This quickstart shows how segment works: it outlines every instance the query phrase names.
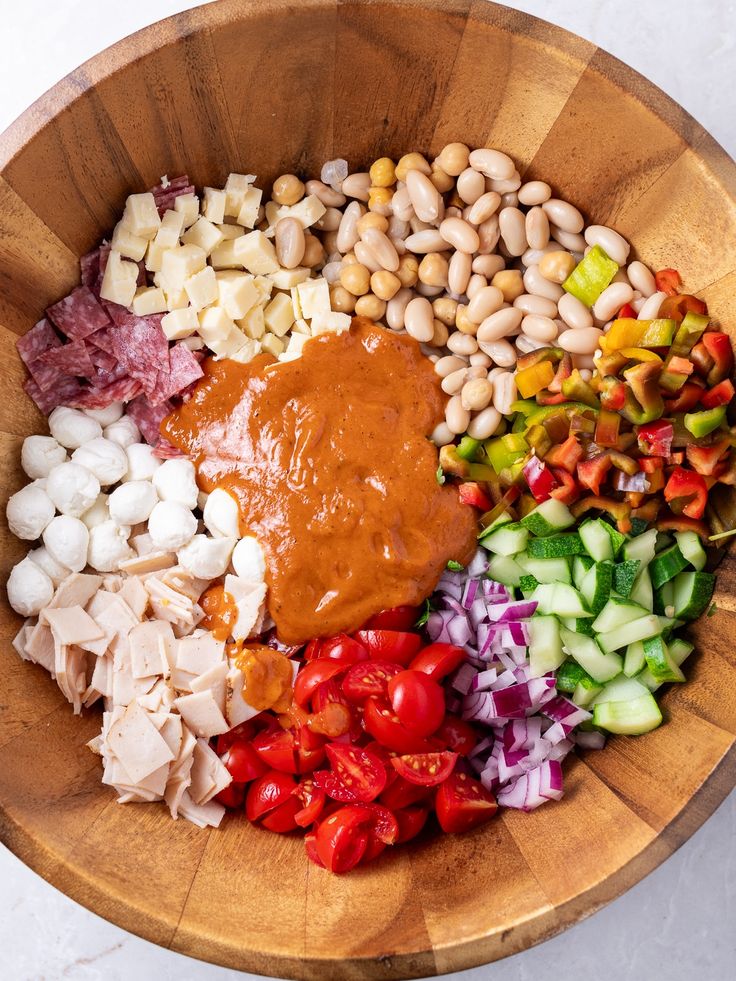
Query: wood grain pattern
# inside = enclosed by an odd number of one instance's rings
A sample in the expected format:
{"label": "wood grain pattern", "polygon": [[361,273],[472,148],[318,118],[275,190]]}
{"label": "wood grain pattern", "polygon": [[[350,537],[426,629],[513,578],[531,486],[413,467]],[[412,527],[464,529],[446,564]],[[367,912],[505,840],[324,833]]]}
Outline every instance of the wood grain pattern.
{"label": "wood grain pattern", "polygon": [[[270,179],[280,172],[315,170],[327,156],[342,154],[359,168],[380,154],[419,148],[433,153],[448,139],[504,146],[525,173],[547,179],[595,219],[614,222],[648,263],[678,266],[688,287],[704,296],[725,328],[736,337],[736,166],[687,114],[634,72],[579,38],[523,14],[477,0],[222,0],[152,26],[85,64],[37,103],[0,139],[0,347],[4,354],[0,408],[1,500],[19,487],[18,448],[22,436],[41,427],[41,418],[20,390],[23,372],[14,350],[15,338],[75,281],[77,256],[109,231],[126,193],[150,185],[162,174],[187,170],[200,183],[217,183],[234,168]],[[94,711],[79,721],[40,669],[19,661],[9,644],[19,622],[5,606],[0,612],[0,833],[4,842],[49,881],[110,920],[162,945],[238,969],[302,979],[396,979],[458,970],[505,956],[550,936],[611,900],[665,859],[707,816],[736,782],[736,562],[727,554],[721,568],[716,615],[692,628],[699,651],[687,664],[688,681],[663,695],[669,725],[640,739],[612,740],[608,749],[571,762],[563,802],[528,815],[511,812],[475,834],[422,840],[344,878],[331,877],[306,863],[300,839],[274,836],[234,819],[212,834],[169,819],[163,808],[115,805],[84,742],[99,725]],[[0,575],[23,552],[0,520]],[[736,523],[733,494],[719,505],[722,521]]]}

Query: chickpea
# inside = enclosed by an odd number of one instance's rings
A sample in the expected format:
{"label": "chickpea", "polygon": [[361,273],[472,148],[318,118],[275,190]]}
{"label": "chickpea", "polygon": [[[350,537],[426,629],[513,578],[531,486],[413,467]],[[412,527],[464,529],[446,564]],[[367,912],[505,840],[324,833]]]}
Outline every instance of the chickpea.
{"label": "chickpea", "polygon": [[380,214],[372,212],[368,212],[359,219],[356,225],[357,231],[361,234],[370,228],[375,228],[382,232],[387,233],[389,225],[387,218]]}
{"label": "chickpea", "polygon": [[431,181],[440,193],[444,193],[450,191],[454,186],[455,182],[453,178],[443,170],[435,161],[432,165],[432,172],[429,176]]}
{"label": "chickpea", "polygon": [[358,297],[362,296],[368,293],[370,288],[370,270],[365,266],[357,262],[342,269],[340,275],[340,283],[347,291]]}
{"label": "chickpea", "polygon": [[434,332],[430,345],[434,347],[444,347],[446,344],[449,337],[448,327],[441,321],[436,318],[433,321]]}
{"label": "chickpea", "polygon": [[351,251],[346,253],[342,257],[342,263],[343,267],[354,264],[358,262],[355,252]]}
{"label": "chickpea", "polygon": [[303,198],[305,191],[305,186],[299,178],[292,174],[284,174],[277,178],[274,182],[272,190],[272,199],[281,205],[292,206]]}
{"label": "chickpea", "polygon": [[330,297],[331,309],[336,312],[340,312],[350,314],[354,312],[356,305],[356,297],[342,286],[338,284],[331,287],[330,292]]}
{"label": "chickpea", "polygon": [[497,287],[502,293],[505,302],[511,303],[519,296],[525,292],[522,276],[520,270],[501,270],[494,275],[491,281],[491,285]]}
{"label": "chickpea", "polygon": [[301,261],[301,265],[309,267],[313,267],[325,261],[325,252],[322,243],[313,235],[305,234],[305,247],[304,254]]}
{"label": "chickpea", "polygon": [[565,281],[572,272],[576,265],[575,260],[569,252],[560,250],[560,251],[549,252],[542,257],[539,263],[539,272],[546,279],[554,283],[561,284]]}
{"label": "chickpea", "polygon": [[458,142],[453,142],[445,146],[439,155],[436,161],[445,173],[453,177],[457,177],[461,173],[468,167],[469,149],[465,144]]}
{"label": "chickpea", "polygon": [[458,307],[458,303],[450,297],[439,297],[433,301],[433,310],[435,318],[444,324],[449,327],[455,325],[456,313]]}
{"label": "chickpea", "polygon": [[393,195],[391,191],[386,187],[376,187],[372,186],[369,192],[368,209],[372,212],[376,212],[385,216],[390,215],[391,202]]}
{"label": "chickpea", "polygon": [[394,162],[389,157],[383,157],[376,160],[371,166],[369,172],[372,186],[387,188],[394,184],[396,179]]}
{"label": "chickpea", "polygon": [[371,293],[369,293],[360,297],[356,302],[355,311],[356,315],[363,316],[374,321],[380,320],[385,314],[387,303]]}
{"label": "chickpea", "polygon": [[402,287],[412,287],[416,285],[418,278],[419,261],[413,254],[406,254],[399,257],[399,268],[396,273]]}
{"label": "chickpea", "polygon": [[468,305],[458,304],[456,312],[455,325],[462,334],[476,335],[479,325],[470,319],[467,313]]}
{"label": "chickpea", "polygon": [[423,155],[417,152],[411,152],[401,157],[395,167],[395,178],[399,181],[405,181],[408,170],[418,170],[428,176],[431,174],[431,168],[428,162]]}
{"label": "chickpea", "polygon": [[442,253],[428,253],[422,259],[419,265],[418,272],[418,277],[420,281],[426,285],[434,287],[447,287],[448,283],[448,261]]}
{"label": "chickpea", "polygon": [[386,301],[390,300],[398,291],[402,285],[400,279],[394,273],[382,270],[372,274],[370,282],[371,288],[374,294],[380,299]]}

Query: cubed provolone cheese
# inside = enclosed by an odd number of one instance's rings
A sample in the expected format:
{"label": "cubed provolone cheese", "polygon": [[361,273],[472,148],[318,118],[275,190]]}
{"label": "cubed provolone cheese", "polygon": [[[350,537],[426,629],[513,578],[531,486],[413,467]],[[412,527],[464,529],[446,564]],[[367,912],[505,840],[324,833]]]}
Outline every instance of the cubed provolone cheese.
{"label": "cubed provolone cheese", "polygon": [[331,313],[329,287],[325,278],[318,278],[299,284],[296,288],[299,299],[302,317],[310,320],[313,316],[326,315]]}
{"label": "cubed provolone cheese", "polygon": [[214,223],[219,223],[223,222],[225,214],[226,198],[226,191],[204,186],[204,199],[202,205],[202,214],[210,221]]}
{"label": "cubed provolone cheese", "polygon": [[261,352],[261,344],[257,341],[246,337],[243,344],[234,352],[228,356],[233,360],[243,363],[248,363]]}
{"label": "cubed provolone cheese", "polygon": [[112,250],[109,255],[100,291],[101,298],[127,307],[131,305],[136,292],[139,268],[135,263],[123,259],[118,251]]}
{"label": "cubed provolone cheese", "polygon": [[289,296],[284,293],[277,293],[265,308],[264,313],[265,324],[267,329],[280,338],[288,332],[295,320],[292,302]]}
{"label": "cubed provolone cheese", "polygon": [[265,275],[276,271],[279,267],[274,246],[266,237],[262,231],[255,230],[233,241],[235,254],[240,260],[248,271],[257,275]]}
{"label": "cubed provolone cheese", "polygon": [[162,277],[161,285],[167,293],[174,293],[183,289],[185,281],[196,273],[205,268],[207,255],[205,250],[195,244],[189,243],[164,251],[161,271]]}
{"label": "cubed provolone cheese", "polygon": [[262,350],[267,352],[277,358],[285,351],[285,344],[283,340],[273,334],[268,333],[262,338],[261,345]]}
{"label": "cubed provolone cheese", "polygon": [[265,329],[264,309],[262,305],[258,304],[247,313],[245,317],[237,320],[237,326],[244,332],[247,337],[257,340],[263,337]]}
{"label": "cubed provolone cheese", "polygon": [[199,311],[217,301],[219,293],[215,270],[211,266],[207,266],[184,281],[184,288],[194,310]]}
{"label": "cubed provolone cheese", "polygon": [[208,346],[215,350],[214,344],[224,342],[229,336],[232,330],[236,328],[233,319],[229,317],[223,308],[219,306],[213,306],[199,312],[199,325],[198,332]]}
{"label": "cubed provolone cheese", "polygon": [[136,315],[140,316],[144,316],[157,313],[165,313],[168,309],[165,295],[163,290],[158,287],[141,287],[137,291],[133,301],[133,310]]}
{"label": "cubed provolone cheese", "polygon": [[244,272],[228,271],[217,272],[217,281],[219,289],[219,304],[233,320],[242,319],[259,302],[260,296],[252,275]]}
{"label": "cubed provolone cheese", "polygon": [[148,244],[148,239],[133,234],[121,221],[116,225],[111,242],[111,247],[118,252],[124,257],[132,260],[138,262],[144,258]]}
{"label": "cubed provolone cheese", "polygon": [[199,198],[193,193],[183,195],[179,195],[175,200],[174,205],[174,210],[182,215],[184,228],[188,228],[199,218]]}
{"label": "cubed provolone cheese", "polygon": [[188,337],[198,331],[200,327],[199,319],[196,312],[193,307],[188,306],[184,308],[173,310],[165,315],[161,321],[161,327],[168,340],[178,340],[182,338]]}
{"label": "cubed provolone cheese", "polygon": [[151,192],[142,193],[129,195],[126,201],[122,222],[134,235],[150,240],[155,236],[161,224],[154,196]]}
{"label": "cubed provolone cheese", "polygon": [[[236,254],[235,249],[235,239],[226,239],[213,249],[209,257],[212,267],[217,270],[228,269],[243,269],[243,263]],[[230,226],[217,226],[221,228]]]}
{"label": "cubed provolone cheese", "polygon": [[254,228],[258,220],[259,209],[261,205],[262,195],[261,189],[254,187],[250,187],[244,195],[242,204],[237,217],[237,224],[250,229]]}
{"label": "cubed provolone cheese", "polygon": [[281,268],[274,273],[269,274],[269,278],[276,289],[289,290],[310,278],[311,270],[307,267],[296,267],[292,269]]}
{"label": "cubed provolone cheese", "polygon": [[255,175],[247,175],[232,173],[228,176],[225,186],[226,202],[225,215],[237,218],[243,205],[244,197],[253,184],[256,179]]}
{"label": "cubed provolone cheese", "polygon": [[224,240],[222,234],[213,222],[204,217],[200,217],[190,228],[186,230],[182,236],[182,241],[186,244],[198,246],[208,255]]}
{"label": "cubed provolone cheese", "polygon": [[328,314],[321,314],[312,318],[310,322],[311,334],[314,336],[323,333],[329,332],[340,333],[350,328],[351,323],[351,319],[350,315],[340,312],[331,312]]}

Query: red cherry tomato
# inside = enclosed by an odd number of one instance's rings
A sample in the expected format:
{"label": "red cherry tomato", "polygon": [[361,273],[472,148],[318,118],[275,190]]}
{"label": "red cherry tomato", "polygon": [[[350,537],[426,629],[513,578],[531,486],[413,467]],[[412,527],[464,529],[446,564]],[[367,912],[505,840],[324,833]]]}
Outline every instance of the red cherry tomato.
{"label": "red cherry tomato", "polygon": [[440,753],[418,754],[406,755],[394,757],[391,762],[397,773],[408,782],[427,787],[436,786],[444,781],[453,772],[457,759],[457,754],[445,751]]}
{"label": "red cherry tomato", "polygon": [[294,816],[295,823],[300,827],[308,827],[319,818],[324,808],[326,800],[325,792],[317,786],[311,777],[304,777],[292,792],[297,797],[301,806]]}
{"label": "red cherry tomato", "polygon": [[433,737],[442,742],[448,749],[462,756],[469,756],[479,739],[479,735],[470,723],[455,716],[447,715]]}
{"label": "red cherry tomato", "polygon": [[307,663],[317,659],[321,656],[322,640],[319,638],[315,638],[308,643],[304,650],[304,659]]}
{"label": "red cherry tomato", "polygon": [[432,752],[435,747],[417,733],[404,726],[388,703],[382,699],[370,698],[365,701],[364,712],[364,725],[367,733],[374,739],[386,748],[399,753]]}
{"label": "red cherry tomato", "polygon": [[367,660],[369,655],[365,645],[359,641],[343,633],[321,641],[320,658],[326,658],[334,660],[343,661],[347,664],[353,664],[359,661]]}
{"label": "red cherry tomato", "polygon": [[333,679],[318,686],[312,697],[312,708],[313,712],[318,713],[325,709],[327,705],[334,704],[340,704],[350,708],[349,704],[343,693],[340,685]]}
{"label": "red cherry tomato", "polygon": [[366,851],[369,837],[370,817],[364,807],[348,805],[340,808],[320,822],[315,833],[314,845],[317,856],[324,867],[335,873],[343,873],[348,871],[360,862]]}
{"label": "red cherry tomato", "polygon": [[304,836],[305,849],[308,859],[320,868],[325,868],[317,852],[316,845],[316,833],[313,829]]}
{"label": "red cherry tomato", "polygon": [[214,799],[229,809],[240,809],[243,805],[245,794],[245,784],[233,782],[216,795]]}
{"label": "red cherry tomato", "polygon": [[399,828],[397,820],[393,813],[386,806],[373,802],[362,806],[367,808],[371,816],[371,827],[372,835],[385,844],[390,845],[394,844],[398,838]]}
{"label": "red cherry tomato", "polygon": [[250,741],[256,732],[256,724],[255,720],[249,720],[216,737],[216,752],[221,757],[232,744],[241,740]]}
{"label": "red cherry tomato", "polygon": [[261,820],[261,825],[271,831],[278,833],[286,833],[297,829],[296,815],[301,809],[301,803],[294,796],[290,798],[265,815]]}
{"label": "red cherry tomato", "polygon": [[255,822],[277,807],[285,803],[291,796],[296,784],[292,777],[276,770],[270,770],[252,783],[248,790],[246,800],[246,815],[249,820]]}
{"label": "red cherry tomato", "polygon": [[401,671],[401,667],[397,663],[378,661],[367,661],[352,666],[345,676],[342,682],[342,690],[349,702],[362,703],[367,698],[373,696],[385,697],[389,680]]}
{"label": "red cherry tomato", "polygon": [[422,649],[411,662],[409,666],[411,670],[422,672],[437,682],[447,676],[464,662],[466,658],[466,653],[462,647],[446,643],[436,642]]}
{"label": "red cherry tomato", "polygon": [[264,774],[269,768],[267,764],[258,754],[251,743],[242,738],[231,744],[221,757],[224,764],[232,776],[234,782],[243,783],[249,782]]}
{"label": "red cherry tomato", "polygon": [[325,658],[307,663],[298,672],[294,685],[293,693],[296,704],[303,708],[307,707],[313,694],[319,686],[347,670],[350,664]]}
{"label": "red cherry tomato", "polygon": [[425,824],[429,813],[427,808],[418,806],[412,806],[396,811],[394,815],[398,824],[398,835],[395,843],[399,844],[410,840],[416,836],[423,828]]}
{"label": "red cherry tomato", "polygon": [[421,614],[421,607],[402,605],[376,614],[369,619],[364,626],[363,630],[377,630],[408,631],[414,627]]}
{"label": "red cherry tomato", "polygon": [[352,715],[347,706],[336,702],[329,702],[318,712],[309,717],[307,724],[311,732],[322,735],[330,739],[334,739],[344,735],[351,729]]}
{"label": "red cherry tomato", "polygon": [[431,797],[434,792],[432,788],[410,783],[396,773],[396,779],[386,787],[380,797],[380,802],[396,813],[403,809],[415,804],[426,801]]}
{"label": "red cherry tomato", "polygon": [[327,755],[332,767],[332,771],[349,793],[353,794],[353,800],[365,802],[374,800],[386,786],[386,768],[379,757],[367,750],[355,746],[333,743],[326,747]]}
{"label": "red cherry tomato", "polygon": [[388,692],[392,707],[400,722],[409,729],[421,736],[428,736],[435,732],[443,720],[445,713],[445,700],[444,691],[440,685],[427,675],[419,671],[405,670],[391,678],[388,684]]}
{"label": "red cherry tomato", "polygon": [[416,654],[421,646],[421,639],[419,634],[381,629],[379,630],[363,630],[356,633],[355,637],[367,650],[371,659],[397,663],[406,666]]}
{"label": "red cherry tomato", "polygon": [[377,858],[386,848],[386,844],[370,832],[368,836],[368,841],[365,852],[361,860],[362,864],[365,864]]}
{"label": "red cherry tomato", "polygon": [[490,820],[498,809],[494,796],[482,786],[480,782],[464,773],[454,773],[438,788],[435,799],[435,806],[438,820],[442,830],[448,833],[464,832]]}
{"label": "red cherry tomato", "polygon": [[253,741],[253,747],[264,762],[274,769],[287,773],[307,773],[321,765],[324,759],[324,749],[320,737],[313,734],[304,726],[297,730],[292,729],[260,733]]}

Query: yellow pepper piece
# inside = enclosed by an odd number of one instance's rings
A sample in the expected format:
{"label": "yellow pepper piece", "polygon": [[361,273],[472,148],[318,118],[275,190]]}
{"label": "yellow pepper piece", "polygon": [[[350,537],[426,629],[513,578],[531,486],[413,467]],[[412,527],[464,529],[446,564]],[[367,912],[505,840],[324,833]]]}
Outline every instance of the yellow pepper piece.
{"label": "yellow pepper piece", "polygon": [[635,360],[642,362],[647,361],[654,361],[661,362],[662,358],[655,352],[645,348],[635,347],[628,347],[620,349],[620,354],[628,359]]}
{"label": "yellow pepper piece", "polygon": [[614,321],[606,335],[601,340],[601,347],[607,354],[627,347],[636,347],[640,344],[646,329],[650,322],[637,320],[632,318],[622,318]]}
{"label": "yellow pepper piece", "polygon": [[555,369],[550,361],[541,361],[517,373],[515,377],[518,392],[524,399],[534,397],[538,392],[547,387],[553,379],[555,374]]}

